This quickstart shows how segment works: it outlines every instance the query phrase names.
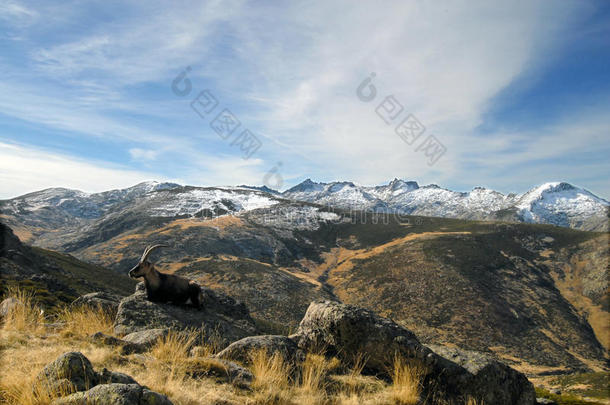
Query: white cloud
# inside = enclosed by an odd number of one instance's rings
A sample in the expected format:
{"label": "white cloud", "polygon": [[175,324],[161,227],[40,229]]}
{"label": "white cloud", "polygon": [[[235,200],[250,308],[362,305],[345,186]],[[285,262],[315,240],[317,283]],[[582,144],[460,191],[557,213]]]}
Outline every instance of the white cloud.
{"label": "white cloud", "polygon": [[38,13],[31,9],[18,2],[10,0],[4,0],[0,5],[0,18],[8,21],[14,24],[19,25],[29,23],[38,17]]}
{"label": "white cloud", "polygon": [[129,150],[130,156],[131,154],[132,159],[139,161],[149,161],[154,160],[158,157],[159,151],[153,150],[149,150],[137,148],[133,148]]}
{"label": "white cloud", "polygon": [[[259,183],[267,170],[281,160],[286,180],[310,176],[321,180],[348,179],[369,185],[398,176],[442,184],[470,181],[474,186],[495,175],[490,184],[498,188],[517,184],[516,175],[497,175],[498,168],[543,159],[558,159],[573,149],[582,152],[603,144],[604,123],[573,110],[574,126],[551,123],[541,132],[495,133],[484,139],[473,135],[490,101],[505,87],[551,56],[573,20],[590,11],[586,2],[568,1],[550,6],[546,1],[493,2],[464,0],[455,2],[384,2],[323,1],[278,3],[209,1],[204,4],[185,2],[169,6],[130,4],[137,11],[92,25],[84,35],[47,42],[28,52],[35,69],[21,74],[11,71],[11,79],[0,84],[0,111],[10,116],[65,131],[130,142],[133,162],[155,159],[170,151],[184,167],[180,175],[195,184]],[[199,154],[195,139],[206,134],[189,126],[190,111],[184,99],[177,99],[168,88],[175,74],[187,65],[194,67],[191,76],[197,91],[208,85],[224,104],[243,106],[239,116],[245,126],[256,125],[264,140],[261,160],[248,162],[210,150]],[[394,94],[408,112],[414,113],[449,150],[432,169],[426,164],[425,157],[403,142],[373,111],[384,96]],[[376,72],[377,100],[367,104],[355,98],[356,85],[371,72]],[[147,85],[160,86],[168,90],[148,99],[135,96],[132,89]],[[86,7],[71,5],[65,13],[79,9],[77,20],[97,19],[86,13]],[[65,21],[41,10],[40,15],[50,15],[48,25],[62,30]],[[154,120],[175,124],[176,130],[159,128]],[[581,144],[574,140],[573,129],[583,134]],[[476,173],[465,168],[466,163],[482,167]],[[520,141],[522,148],[506,153],[506,149]],[[541,175],[556,173],[549,164]]]}
{"label": "white cloud", "polygon": [[163,181],[164,177],[158,173],[149,173],[118,167],[112,167],[105,163],[87,161],[59,154],[13,144],[0,143],[0,175],[1,183],[0,198],[10,198],[30,192],[52,187],[61,187],[77,189],[87,192],[98,192],[116,188],[129,187],[140,182],[154,179]]}

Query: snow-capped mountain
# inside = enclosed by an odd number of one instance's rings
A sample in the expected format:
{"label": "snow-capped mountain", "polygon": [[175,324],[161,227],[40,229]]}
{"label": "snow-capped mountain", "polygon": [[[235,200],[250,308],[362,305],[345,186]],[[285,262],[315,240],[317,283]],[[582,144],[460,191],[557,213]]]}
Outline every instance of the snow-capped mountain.
{"label": "snow-capped mountain", "polygon": [[93,221],[123,215],[127,212],[142,214],[152,217],[214,217],[227,214],[237,214],[260,208],[268,208],[288,200],[311,203],[336,208],[417,215],[482,220],[500,220],[550,224],[584,230],[607,231],[609,202],[588,191],[566,183],[547,183],[520,194],[504,194],[478,186],[469,192],[457,192],[434,185],[419,186],[417,182],[395,179],[386,185],[374,186],[362,186],[346,181],[326,183],[319,183],[308,179],[282,193],[266,188],[248,186],[228,187],[192,187],[171,183],[145,182],[129,188],[98,193],[89,193],[61,188],[48,189],[0,202],[0,213],[14,225],[25,225],[29,227],[82,227]]}
{"label": "snow-capped mountain", "polygon": [[294,200],[311,202],[346,209],[360,210],[365,209],[374,211],[429,216],[484,220],[509,220],[533,223],[543,223],[585,230],[608,231],[608,201],[598,197],[586,190],[566,183],[547,183],[522,194],[511,194],[505,195],[496,191],[476,186],[471,192],[457,192],[442,188],[436,185],[419,186],[417,182],[395,179],[386,185],[369,187],[356,185],[350,182],[317,183],[309,179],[282,193],[282,197]]}
{"label": "snow-capped mountain", "polygon": [[35,225],[39,222],[54,223],[58,226],[72,225],[86,222],[135,208],[151,216],[164,217],[187,216],[211,216],[271,206],[278,200],[269,193],[237,187],[221,188],[205,188],[182,186],[178,184],[150,181],[125,189],[114,190],[98,193],[89,193],[61,188],[54,188],[28,194],[10,200],[0,201],[0,210],[4,216],[18,217],[27,225]]}

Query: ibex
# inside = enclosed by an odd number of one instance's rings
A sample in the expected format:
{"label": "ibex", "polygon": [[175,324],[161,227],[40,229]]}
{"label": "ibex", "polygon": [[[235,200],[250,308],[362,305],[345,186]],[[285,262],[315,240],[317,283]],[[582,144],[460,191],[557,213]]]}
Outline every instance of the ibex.
{"label": "ibex", "polygon": [[161,247],[167,247],[167,245],[154,245],[146,248],[138,264],[129,271],[129,277],[134,278],[143,277],[148,299],[153,302],[160,302],[165,303],[170,302],[176,304],[190,304],[199,309],[201,308],[203,298],[203,294],[200,286],[196,283],[183,277],[171,274],[162,273],[156,270],[154,265],[147,260],[152,251]]}

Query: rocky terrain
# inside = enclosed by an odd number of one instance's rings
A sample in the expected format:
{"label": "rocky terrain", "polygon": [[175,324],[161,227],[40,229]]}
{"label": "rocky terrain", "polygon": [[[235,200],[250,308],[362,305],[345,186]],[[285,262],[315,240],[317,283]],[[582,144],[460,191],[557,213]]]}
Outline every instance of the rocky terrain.
{"label": "rocky terrain", "polygon": [[[374,311],[416,334],[422,343],[484,353],[530,376],[607,371],[610,317],[608,311],[608,233],[581,231],[549,225],[427,217],[418,215],[375,213],[366,206],[361,212],[288,199],[289,195],[248,188],[199,188],[157,183],[145,183],[134,188],[93,195],[54,189],[3,202],[2,221],[14,228],[14,234],[4,227],[0,275],[11,282],[33,285],[52,304],[69,301],[80,294],[101,291],[121,296],[132,293],[134,282],[125,276],[148,244],[163,243],[171,246],[153,253],[158,269],[194,278],[220,298],[223,294],[244,303],[250,311],[241,331],[287,335],[296,332],[311,302],[322,300],[351,304]],[[564,185],[554,185],[523,196],[522,200],[544,205],[553,196],[582,193]],[[396,183],[375,191],[387,201],[393,187],[421,190],[415,183]],[[316,190],[334,191],[354,188],[314,184]],[[138,332],[136,323],[117,333]],[[133,306],[146,313],[148,309],[135,299]],[[35,247],[23,245],[16,236]]]}
{"label": "rocky terrain", "polygon": [[[533,386],[523,374],[483,354],[438,346],[430,347],[423,345],[413,333],[393,321],[361,308],[332,301],[318,301],[310,304],[295,334],[290,336],[276,335],[259,335],[246,307],[227,297],[207,291],[203,310],[153,303],[148,300],[139,285],[134,294],[115,301],[117,309],[114,322],[114,337],[100,332],[91,335],[89,339],[102,346],[121,347],[124,355],[136,356],[150,352],[155,355],[155,347],[161,342],[168,342],[168,336],[191,335],[198,339],[177,340],[193,353],[184,359],[216,362],[225,375],[225,381],[242,390],[246,397],[262,374],[254,353],[264,352],[265,357],[282,359],[286,372],[306,381],[305,365],[313,357],[333,359],[345,367],[354,367],[354,362],[360,363],[358,373],[392,380],[397,384],[395,367],[398,362],[405,362],[411,370],[417,370],[411,387],[416,394],[384,399],[384,394],[379,394],[375,403],[419,404],[464,404],[476,401],[501,405],[534,405],[536,396]],[[140,384],[127,374],[106,369],[96,371],[89,359],[79,352],[63,353],[39,371],[32,382],[32,390],[39,399],[43,394],[57,405],[99,404],[110,405],[133,405],[172,404],[172,398]],[[11,306],[4,316],[11,319],[3,328],[6,333],[13,330],[14,313],[21,303],[8,299],[1,304]],[[213,354],[200,355],[196,348],[210,343],[210,330],[216,330]],[[96,305],[95,299],[81,297],[81,305]],[[273,403],[294,403],[290,400]],[[202,400],[197,403],[217,403]],[[212,377],[204,373],[200,378]],[[321,403],[332,403],[330,398]]]}

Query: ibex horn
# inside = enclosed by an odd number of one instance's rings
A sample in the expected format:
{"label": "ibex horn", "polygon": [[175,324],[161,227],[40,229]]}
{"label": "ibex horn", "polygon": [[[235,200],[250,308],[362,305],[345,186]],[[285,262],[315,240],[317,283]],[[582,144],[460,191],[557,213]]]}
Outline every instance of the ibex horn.
{"label": "ibex horn", "polygon": [[141,260],[140,258],[140,263],[142,263],[147,260],[150,254],[156,249],[162,247],[170,247],[167,245],[162,244],[158,244],[156,245],[150,246],[146,248],[143,254]]}

